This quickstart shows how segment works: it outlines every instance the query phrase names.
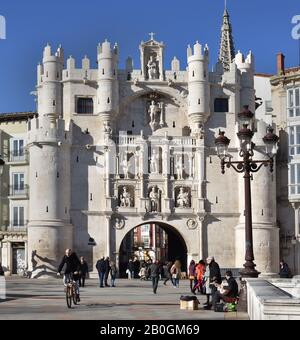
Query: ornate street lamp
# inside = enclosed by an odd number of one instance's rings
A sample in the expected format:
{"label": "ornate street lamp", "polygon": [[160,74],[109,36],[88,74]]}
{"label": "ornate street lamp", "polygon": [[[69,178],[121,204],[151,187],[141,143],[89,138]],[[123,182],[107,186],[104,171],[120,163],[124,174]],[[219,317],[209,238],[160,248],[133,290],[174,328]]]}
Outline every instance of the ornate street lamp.
{"label": "ornate street lamp", "polygon": [[279,138],[274,134],[271,125],[267,129],[267,133],[263,140],[266,146],[266,153],[270,159],[264,160],[253,160],[254,150],[255,145],[252,140],[254,134],[252,130],[248,128],[248,124],[252,122],[253,114],[249,111],[247,106],[245,106],[243,111],[238,116],[240,123],[242,123],[242,127],[237,134],[240,142],[240,148],[239,155],[244,159],[240,161],[232,161],[231,156],[227,153],[230,140],[225,135],[224,131],[219,131],[219,136],[215,139],[215,143],[218,156],[221,160],[221,170],[223,175],[225,172],[225,166],[228,168],[232,167],[237,173],[244,173],[245,201],[245,260],[244,269],[242,269],[240,273],[242,277],[257,277],[260,273],[255,269],[253,247],[252,215],[251,198],[251,172],[258,172],[262,166],[269,166],[270,172],[273,172],[274,161],[274,157],[277,151],[277,145]]}

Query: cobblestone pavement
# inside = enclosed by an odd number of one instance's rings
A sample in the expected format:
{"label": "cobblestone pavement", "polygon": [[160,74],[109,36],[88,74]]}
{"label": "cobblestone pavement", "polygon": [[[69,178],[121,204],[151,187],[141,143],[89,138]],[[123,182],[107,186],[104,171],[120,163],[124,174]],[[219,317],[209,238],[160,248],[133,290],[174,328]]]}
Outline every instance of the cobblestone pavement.
{"label": "cobblestone pavement", "polygon": [[178,289],[172,287],[169,282],[166,287],[160,280],[157,295],[153,294],[150,281],[131,280],[121,279],[117,281],[117,287],[99,288],[97,279],[88,279],[85,287],[81,289],[81,300],[80,304],[71,309],[67,308],[61,279],[43,279],[35,280],[16,278],[6,278],[6,300],[0,300],[0,319],[27,319],[57,319],[61,320],[74,319],[117,320],[127,319],[142,320],[193,320],[197,319],[201,320],[210,319],[218,320],[231,319],[247,319],[247,315],[238,313],[216,313],[212,311],[207,311],[202,309],[202,305],[206,300],[204,296],[198,295],[200,303],[199,310],[192,311],[180,310],[179,305],[179,300],[181,295],[189,295],[189,284],[187,280],[181,281]]}

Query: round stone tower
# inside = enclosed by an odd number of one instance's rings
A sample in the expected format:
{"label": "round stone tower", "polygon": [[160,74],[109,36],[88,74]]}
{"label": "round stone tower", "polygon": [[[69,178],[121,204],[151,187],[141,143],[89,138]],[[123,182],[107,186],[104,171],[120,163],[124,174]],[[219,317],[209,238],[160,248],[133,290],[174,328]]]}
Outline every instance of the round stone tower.
{"label": "round stone tower", "polygon": [[208,67],[209,61],[209,51],[207,45],[205,46],[204,51],[201,46],[197,41],[194,46],[194,50],[189,46],[187,50],[188,64],[188,115],[190,121],[190,125],[193,133],[199,129],[202,124],[206,121],[210,113],[210,98],[209,75]]}
{"label": "round stone tower", "polygon": [[98,46],[98,79],[97,102],[97,111],[100,116],[102,122],[105,127],[109,127],[112,116],[118,113],[119,96],[119,92],[117,76],[118,64],[118,48],[116,43],[112,49],[111,44],[107,40]]}
{"label": "round stone tower", "polygon": [[67,248],[72,248],[72,228],[69,215],[70,203],[70,147],[68,139],[68,135],[65,131],[62,119],[62,73],[64,61],[63,51],[60,46],[54,56],[51,52],[51,48],[48,44],[44,49],[43,64],[38,66],[37,96],[38,100],[38,111],[39,117],[31,121],[29,129],[29,141],[28,145],[30,160],[30,205],[29,210],[30,220],[28,226],[28,246],[29,268],[32,273],[32,277],[48,276],[56,272],[58,263]]}

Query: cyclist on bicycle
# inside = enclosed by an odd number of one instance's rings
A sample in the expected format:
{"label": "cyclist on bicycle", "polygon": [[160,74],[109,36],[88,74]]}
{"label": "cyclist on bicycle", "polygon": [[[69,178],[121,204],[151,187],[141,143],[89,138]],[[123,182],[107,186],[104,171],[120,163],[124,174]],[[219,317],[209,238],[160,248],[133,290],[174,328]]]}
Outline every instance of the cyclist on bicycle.
{"label": "cyclist on bicycle", "polygon": [[74,251],[73,253],[71,249],[66,249],[65,254],[58,268],[58,272],[57,275],[61,275],[60,274],[65,264],[67,268],[65,268],[63,280],[64,286],[66,286],[68,282],[72,280],[76,282],[76,290],[77,300],[80,301],[79,290],[79,282],[80,272],[79,274],[80,266],[80,261],[75,252]]}

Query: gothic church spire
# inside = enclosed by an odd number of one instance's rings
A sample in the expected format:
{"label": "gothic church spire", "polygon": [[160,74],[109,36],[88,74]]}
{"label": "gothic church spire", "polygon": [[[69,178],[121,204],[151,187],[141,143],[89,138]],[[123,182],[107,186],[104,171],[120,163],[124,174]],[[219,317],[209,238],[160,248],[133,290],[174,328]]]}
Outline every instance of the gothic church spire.
{"label": "gothic church spire", "polygon": [[219,55],[219,60],[223,65],[223,67],[225,71],[229,71],[230,67],[230,65],[234,59],[235,58],[235,54],[234,43],[232,33],[232,28],[229,17],[229,14],[226,7],[225,8],[223,16],[223,22],[221,32],[221,39]]}

